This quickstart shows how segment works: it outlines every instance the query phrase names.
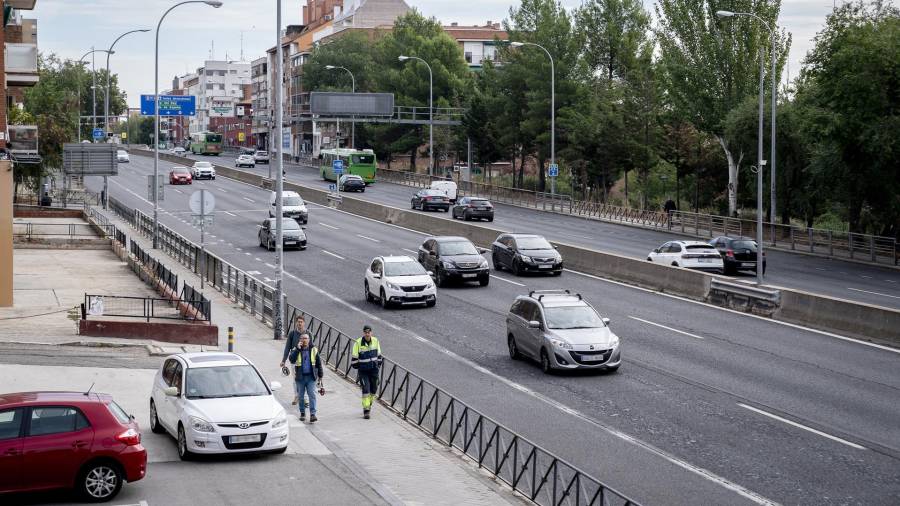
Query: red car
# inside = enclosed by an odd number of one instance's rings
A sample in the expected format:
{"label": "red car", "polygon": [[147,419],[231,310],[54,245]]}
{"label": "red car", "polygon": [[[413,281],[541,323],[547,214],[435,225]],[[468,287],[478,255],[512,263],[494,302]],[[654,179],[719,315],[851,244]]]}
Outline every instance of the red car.
{"label": "red car", "polygon": [[170,185],[181,184],[192,184],[192,175],[189,169],[185,167],[174,167],[170,172],[169,177]]}
{"label": "red car", "polygon": [[28,392],[24,393],[0,394],[0,493],[23,492],[62,488],[75,489],[89,502],[109,501],[118,494],[124,481],[132,482],[142,479],[146,474],[147,453],[141,442],[141,435],[137,422],[106,394],[71,392]]}

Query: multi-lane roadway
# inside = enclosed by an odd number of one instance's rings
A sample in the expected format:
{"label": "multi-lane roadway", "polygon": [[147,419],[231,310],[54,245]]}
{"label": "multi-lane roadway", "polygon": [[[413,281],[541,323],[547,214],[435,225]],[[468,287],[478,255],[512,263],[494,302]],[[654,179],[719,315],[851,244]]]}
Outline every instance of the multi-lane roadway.
{"label": "multi-lane roadway", "polygon": [[[365,302],[362,283],[365,267],[375,255],[412,254],[425,238],[423,234],[322,207],[310,206],[309,249],[285,252],[285,289],[290,301],[353,334],[368,322],[382,339],[385,353],[491,417],[646,504],[764,504],[769,501],[794,504],[895,503],[900,499],[900,368],[900,351],[781,323],[567,271],[560,277],[520,277],[495,272],[488,287],[464,286],[440,289],[435,309],[385,310]],[[510,361],[505,348],[505,315],[515,295],[548,288],[566,288],[580,293],[608,317],[623,343],[623,366],[617,374],[543,375],[533,363]],[[257,226],[267,215],[269,192],[221,177],[214,181],[198,181],[189,187],[167,187],[161,221],[197,242],[200,232],[190,224],[189,193],[203,187],[217,196],[216,223],[206,231],[213,253],[266,281],[274,279],[274,254],[258,247]],[[611,225],[499,206],[494,227],[522,231],[511,213],[531,213],[533,223],[545,223],[547,237],[575,243],[559,234],[583,234],[583,244],[607,244],[596,237]],[[146,175],[152,171],[152,159],[136,156],[110,182],[110,195],[147,213],[152,207],[146,199]],[[363,196],[399,205],[400,186],[376,184]],[[636,243],[652,231],[618,227],[619,244]],[[308,170],[287,175],[289,180],[315,181]],[[838,263],[803,256],[801,262]],[[171,162],[161,162],[161,173],[167,173]],[[88,185],[99,189],[99,180],[89,178]]]}
{"label": "multi-lane roadway", "polygon": [[[775,250],[767,250],[766,282],[772,285],[796,289],[891,308],[900,308],[900,270],[885,267]],[[495,203],[495,220],[492,226],[506,230],[541,234],[550,239],[641,259],[645,259],[650,251],[667,241],[684,237],[666,232],[535,210]],[[408,186],[379,182],[364,193],[353,193],[351,197],[408,209],[410,200],[416,190]],[[287,180],[324,189],[328,185],[321,178],[317,169],[291,164],[287,166]],[[187,157],[210,161],[215,164],[233,167],[234,156],[225,155],[217,157]],[[269,174],[269,166],[258,165],[254,168],[240,169],[265,175]],[[755,280],[754,272],[745,272],[732,277],[749,281]],[[433,213],[450,220],[449,213]],[[170,162],[161,162],[167,170]]]}

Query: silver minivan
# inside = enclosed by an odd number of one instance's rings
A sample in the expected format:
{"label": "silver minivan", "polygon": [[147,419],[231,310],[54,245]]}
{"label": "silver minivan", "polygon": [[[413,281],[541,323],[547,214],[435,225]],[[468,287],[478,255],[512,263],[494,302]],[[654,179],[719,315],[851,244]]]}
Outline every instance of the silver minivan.
{"label": "silver minivan", "polygon": [[539,361],[544,372],[549,373],[555,370],[594,369],[616,371],[621,363],[620,340],[609,328],[609,319],[601,317],[595,309],[578,294],[573,294],[567,290],[538,290],[516,298],[510,309],[506,319],[508,351],[513,360],[525,357]]}

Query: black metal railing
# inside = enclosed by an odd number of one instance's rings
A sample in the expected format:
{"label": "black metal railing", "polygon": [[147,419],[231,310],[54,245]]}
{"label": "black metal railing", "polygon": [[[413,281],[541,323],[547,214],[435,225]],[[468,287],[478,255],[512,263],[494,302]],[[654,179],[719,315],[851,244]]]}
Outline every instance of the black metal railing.
{"label": "black metal railing", "polygon": [[[516,491],[540,505],[614,505],[630,506],[638,503],[484,414],[390,359],[386,357],[379,383],[378,398],[384,405],[443,444],[455,448]],[[252,315],[267,323],[273,323],[277,295],[275,289],[207,251],[202,252],[206,261],[199,262],[200,248],[176,232],[161,224],[159,241],[165,251],[199,275],[201,265],[205,265],[205,274],[210,284],[241,306]],[[284,328],[288,329],[298,315],[303,315],[312,338],[326,362],[336,373],[352,381],[351,354],[354,339],[324,320],[289,303],[285,297]],[[124,216],[133,216],[132,226],[145,236],[152,237],[152,229],[143,225],[148,218],[141,211],[123,208]]]}
{"label": "black metal railing", "polygon": [[152,319],[163,319],[209,321],[202,315],[193,315],[183,310],[191,304],[179,299],[107,295],[85,294],[82,306],[82,320],[91,317],[110,317],[141,318],[148,322]]}
{"label": "black metal railing", "polygon": [[183,283],[182,287],[181,298],[183,301],[195,309],[199,314],[203,316],[202,320],[211,321],[211,301],[200,292],[187,283]]}

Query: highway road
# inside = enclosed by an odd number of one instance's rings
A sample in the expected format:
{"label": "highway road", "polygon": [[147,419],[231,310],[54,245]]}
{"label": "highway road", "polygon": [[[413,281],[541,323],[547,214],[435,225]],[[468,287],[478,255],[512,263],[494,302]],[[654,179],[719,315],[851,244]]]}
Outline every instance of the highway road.
{"label": "highway road", "polygon": [[[768,250],[767,257],[766,283],[890,308],[900,308],[900,270],[840,260],[774,250]],[[653,249],[670,240],[685,239],[684,236],[659,231],[501,204],[495,204],[495,220],[492,225],[506,230],[541,234],[549,239],[642,259]],[[362,193],[353,193],[352,197],[408,209],[411,196],[417,191],[410,186],[381,182]],[[322,180],[317,169],[286,163],[288,181],[325,189],[328,183]],[[234,160],[231,156],[214,157],[188,157],[208,161],[232,168]],[[267,175],[270,169],[265,165],[257,165],[254,169],[246,168],[241,169]],[[732,277],[749,281],[756,280],[753,272],[744,272]],[[161,165],[167,169],[173,164],[163,161]],[[432,214],[449,218],[449,214],[439,213]]]}
{"label": "highway road", "polygon": [[[423,240],[423,234],[317,206],[310,206],[309,249],[285,252],[285,289],[290,301],[352,334],[369,322],[382,339],[386,354],[486,414],[579,467],[646,504],[847,504],[896,504],[900,499],[900,351],[781,323],[567,271],[560,277],[514,277],[506,272],[494,274],[489,287],[464,286],[440,289],[435,309],[384,310],[364,301],[362,283],[365,266],[378,254],[411,254]],[[514,297],[531,289],[568,288],[583,295],[608,318],[623,342],[624,360],[619,373],[543,375],[535,364],[511,361],[506,354],[504,317]],[[223,178],[182,187],[167,186],[161,221],[199,243],[199,231],[189,224],[188,195],[199,188],[211,189],[217,197],[216,223],[208,230],[209,250],[240,268],[270,280],[274,278],[274,254],[258,247],[257,226],[267,215],[268,191]],[[152,159],[135,156],[110,183],[110,195],[147,213],[153,207],[146,200],[146,175],[152,171]],[[500,214],[522,212],[537,221],[565,219],[501,205],[494,225],[504,227]],[[410,189],[378,183],[364,194],[366,198],[390,200],[381,194]],[[577,219],[582,231],[611,225]],[[617,226],[618,235],[636,234],[635,243],[643,230]],[[92,189],[99,189],[99,178],[87,178]],[[821,260],[795,257],[806,263]]]}

